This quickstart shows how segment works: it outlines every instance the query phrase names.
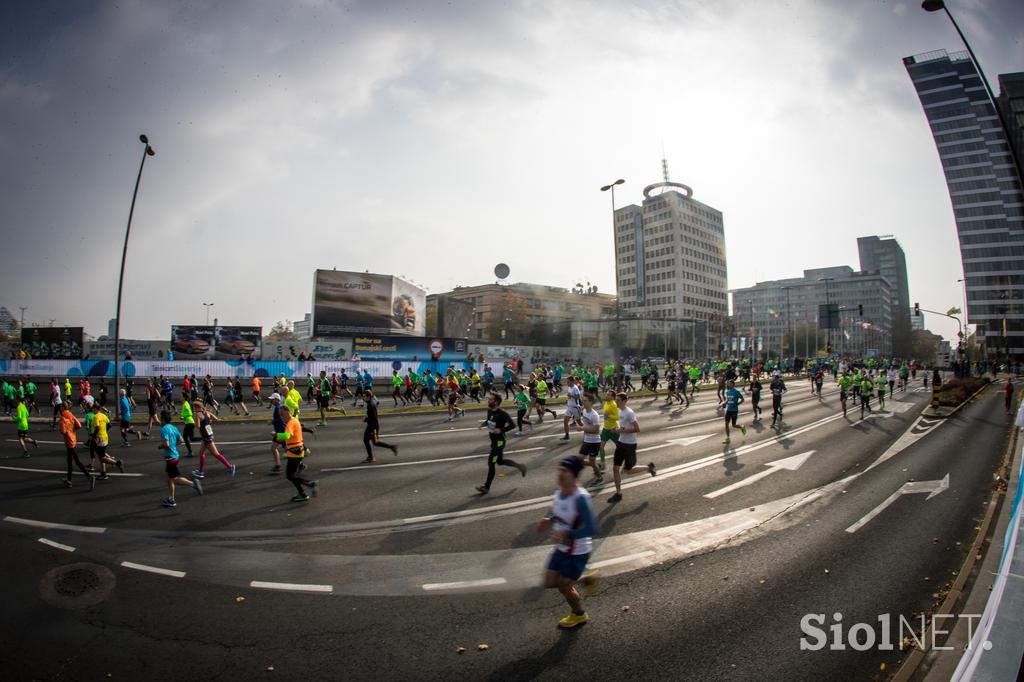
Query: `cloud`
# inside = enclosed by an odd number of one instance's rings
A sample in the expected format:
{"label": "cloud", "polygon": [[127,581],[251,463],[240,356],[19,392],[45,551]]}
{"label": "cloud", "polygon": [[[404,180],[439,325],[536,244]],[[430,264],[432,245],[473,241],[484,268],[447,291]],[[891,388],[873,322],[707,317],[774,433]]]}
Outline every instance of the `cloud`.
{"label": "cloud", "polygon": [[[131,0],[83,6],[70,17],[43,4],[39,13],[13,16],[0,83],[6,125],[0,131],[0,201],[23,258],[0,271],[0,289],[42,319],[53,317],[101,331],[113,310],[120,242],[141,150],[136,134],[149,133],[158,152],[145,171],[130,249],[124,329],[130,336],[163,337],[170,323],[202,320],[201,301],[215,300],[222,321],[265,325],[308,311],[315,267],[404,273],[438,290],[490,280],[495,261],[509,261],[514,279],[566,285],[585,278],[613,290],[608,197],[596,189],[615,177],[627,178],[619,203],[639,201],[643,185],[659,179],[662,141],[675,179],[694,185],[698,198],[725,211],[731,287],[833,263],[856,263],[855,236],[895,232],[909,253],[913,288],[956,295],[955,283],[938,283],[934,269],[959,273],[955,234],[935,150],[900,58],[954,43],[947,22],[905,3],[699,2],[425,3],[421,2],[177,3]],[[986,39],[985,61],[1006,72],[1020,61],[1020,9],[1005,1],[963,6],[964,28]]]}

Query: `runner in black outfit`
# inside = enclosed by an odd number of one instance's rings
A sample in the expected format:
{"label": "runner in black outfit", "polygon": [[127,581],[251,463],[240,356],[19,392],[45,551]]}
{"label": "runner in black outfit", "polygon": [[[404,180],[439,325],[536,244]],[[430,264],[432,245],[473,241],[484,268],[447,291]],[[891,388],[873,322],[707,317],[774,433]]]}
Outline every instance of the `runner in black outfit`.
{"label": "runner in black outfit", "polygon": [[371,389],[367,388],[363,390],[363,394],[366,406],[366,415],[364,419],[366,426],[363,437],[363,442],[367,452],[367,456],[362,463],[371,463],[375,461],[371,449],[371,444],[375,446],[391,449],[394,455],[398,454],[398,447],[379,440],[379,433],[378,402],[375,398]]}
{"label": "runner in black outfit", "polygon": [[488,396],[488,406],[487,419],[480,424],[481,429],[484,425],[488,428],[490,440],[490,452],[488,456],[488,473],[485,485],[476,487],[478,491],[484,494],[488,493],[496,472],[496,465],[515,467],[525,477],[527,470],[526,466],[504,458],[503,453],[506,442],[506,435],[514,426],[512,419],[504,410],[500,409],[501,396],[493,391]]}

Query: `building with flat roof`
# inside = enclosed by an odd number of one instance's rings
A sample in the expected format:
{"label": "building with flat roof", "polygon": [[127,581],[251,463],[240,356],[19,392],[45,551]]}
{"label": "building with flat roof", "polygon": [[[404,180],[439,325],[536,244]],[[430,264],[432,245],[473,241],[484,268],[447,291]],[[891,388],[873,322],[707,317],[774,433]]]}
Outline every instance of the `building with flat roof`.
{"label": "building with flat roof", "polygon": [[905,254],[899,242],[892,236],[869,236],[857,238],[860,270],[867,272],[878,272],[888,280],[891,286],[892,299],[890,305],[893,314],[892,325],[892,341],[894,353],[902,357],[908,357],[911,353],[912,340],[911,335],[911,322],[908,312],[910,304],[909,289]]}
{"label": "building with flat roof", "polygon": [[[614,317],[615,297],[592,289],[569,289],[545,285],[524,283],[508,284],[491,283],[477,286],[457,287],[449,292],[429,297],[440,312],[436,315],[443,320],[445,304],[461,310],[462,306],[452,306],[450,302],[465,302],[472,306],[467,326],[462,335],[472,340],[498,344],[569,345],[568,329],[557,324],[578,320],[597,320]],[[428,310],[432,303],[428,299]]]}
{"label": "building with flat roof", "polygon": [[688,186],[668,180],[667,166],[663,161],[664,181],[646,186],[641,205],[632,204],[614,210],[616,277],[622,318],[671,319],[718,321],[703,326],[717,328],[728,315],[727,271],[723,216],[720,211],[693,198],[693,190]]}
{"label": "building with flat roof", "polygon": [[[849,265],[826,268],[805,270],[802,277],[760,282],[751,287],[735,289],[731,293],[736,343],[734,349],[737,354],[749,355],[753,346],[758,357],[813,357],[828,351],[830,343],[834,352],[856,356],[888,355],[892,353],[892,285],[880,272],[854,271]],[[839,309],[838,327],[830,332],[819,327],[819,307],[828,303],[836,304]]]}
{"label": "building with flat roof", "polygon": [[[1011,155],[1009,143],[979,75],[967,53],[950,53],[939,51],[904,58],[904,64],[916,90],[934,139],[946,181],[956,224],[966,285],[967,322],[975,325],[989,352],[996,350],[1018,356],[1024,353],[1024,197]],[[999,79],[1007,92],[999,97],[1004,107],[1021,107],[1021,97],[1014,97],[1018,79],[1007,76]]]}

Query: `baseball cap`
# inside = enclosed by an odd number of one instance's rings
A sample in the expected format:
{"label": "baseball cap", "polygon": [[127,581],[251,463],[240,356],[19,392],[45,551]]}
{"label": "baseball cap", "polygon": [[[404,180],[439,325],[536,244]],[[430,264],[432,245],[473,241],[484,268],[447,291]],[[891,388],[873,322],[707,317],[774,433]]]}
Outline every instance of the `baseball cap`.
{"label": "baseball cap", "polygon": [[279,393],[274,392],[268,399],[269,401],[273,401],[275,400],[279,401],[283,400]]}

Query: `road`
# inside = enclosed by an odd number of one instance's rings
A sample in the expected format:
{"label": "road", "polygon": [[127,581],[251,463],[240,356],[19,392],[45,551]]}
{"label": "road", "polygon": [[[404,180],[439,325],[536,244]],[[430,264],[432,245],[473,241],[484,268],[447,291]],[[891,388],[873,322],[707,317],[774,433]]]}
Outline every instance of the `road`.
{"label": "road", "polygon": [[[844,418],[831,383],[819,401],[804,382],[791,382],[781,434],[741,416],[750,429],[725,446],[713,391],[703,391],[690,408],[667,407],[649,397],[633,400],[641,425],[639,460],[656,462],[660,475],[631,478],[619,504],[609,504],[610,486],[590,488],[601,525],[592,561],[603,577],[588,606],[592,621],[575,631],[561,632],[554,625],[567,610],[559,595],[536,587],[550,546],[532,530],[552,494],[557,460],[579,448],[580,434],[561,442],[561,419],[511,439],[506,454],[530,468],[525,479],[512,469],[500,473],[488,496],[475,492],[486,474],[486,438],[473,412],[449,425],[437,414],[384,417],[381,438],[399,445],[399,456],[378,449],[378,464],[362,465],[361,422],[335,419],[312,440],[309,469],[323,490],[311,503],[291,504],[292,487],[281,477],[269,475],[268,424],[220,424],[217,441],[240,469],[234,481],[215,460],[207,460],[206,496],[180,491],[173,511],[158,506],[164,491],[161,457],[149,441],[116,452],[128,461],[128,472],[87,491],[79,475],[72,490],[61,487],[64,456],[56,434],[34,425],[41,444],[31,459],[20,459],[12,430],[6,430],[0,472],[0,539],[6,558],[3,670],[13,679],[169,679],[238,679],[270,674],[287,679],[451,679],[558,679],[572,675],[630,675],[647,679],[864,679],[898,666],[900,651],[800,651],[803,615],[843,613],[843,623],[876,623],[879,614],[910,616],[930,608],[961,564],[987,500],[1010,426],[999,391],[989,390],[947,421],[919,417],[929,394],[911,389],[862,422],[857,411]],[[85,570],[56,578],[77,563]]]}

